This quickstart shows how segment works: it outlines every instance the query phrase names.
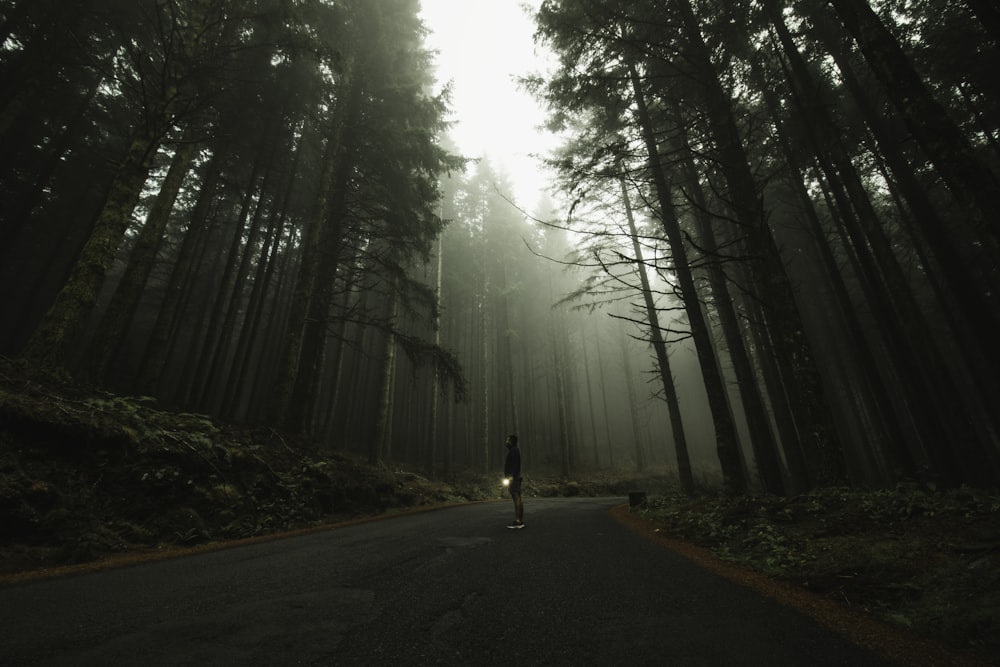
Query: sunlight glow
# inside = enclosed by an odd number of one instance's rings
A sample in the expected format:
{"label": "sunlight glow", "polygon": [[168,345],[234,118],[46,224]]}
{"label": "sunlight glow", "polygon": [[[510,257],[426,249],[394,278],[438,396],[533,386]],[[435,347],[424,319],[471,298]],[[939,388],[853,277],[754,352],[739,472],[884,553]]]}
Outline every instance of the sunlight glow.
{"label": "sunlight glow", "polygon": [[556,146],[556,137],[540,128],[545,118],[544,112],[529,92],[519,89],[517,77],[546,71],[549,61],[533,41],[534,25],[528,10],[534,11],[542,0],[422,0],[421,16],[430,32],[427,38],[428,47],[437,52],[435,59],[440,86],[452,81],[452,121],[456,122],[450,133],[463,155],[476,158],[487,156],[496,167],[508,174],[514,186],[514,198],[520,206],[530,209],[536,204],[541,192],[547,189],[549,180],[536,155],[545,154]]}

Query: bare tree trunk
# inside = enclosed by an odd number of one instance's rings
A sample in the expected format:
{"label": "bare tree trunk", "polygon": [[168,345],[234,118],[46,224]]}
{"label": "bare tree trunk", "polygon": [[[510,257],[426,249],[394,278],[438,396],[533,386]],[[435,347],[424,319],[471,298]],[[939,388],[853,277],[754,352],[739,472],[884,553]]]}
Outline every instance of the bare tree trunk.
{"label": "bare tree trunk", "polygon": [[620,187],[638,274],[640,281],[649,327],[651,342],[656,355],[659,373],[670,418],[676,460],[682,491],[689,496],[694,494],[694,483],[689,454],[677,392],[670,366],[667,345],[663,337],[658,314],[653,298],[642,250],[640,245],[630,200],[624,177],[620,177]]}
{"label": "bare tree trunk", "polygon": [[[241,313],[244,327],[248,319],[249,304],[244,308],[247,290],[247,282],[254,259],[263,265],[263,253],[256,255],[261,236],[266,230],[263,222],[266,196],[272,189],[272,183],[276,170],[273,160],[281,137],[281,133],[275,132],[275,139],[263,168],[264,174],[260,188],[256,184],[256,170],[248,185],[248,195],[257,192],[258,196],[246,241],[230,288],[228,280],[223,282],[222,289],[229,290],[228,298],[223,299],[224,308],[219,309],[225,314],[215,338],[216,342],[209,357],[208,373],[202,382],[201,398],[197,403],[214,413],[222,408],[228,389],[225,382],[236,360],[235,353],[238,346],[238,336],[236,332]],[[272,222],[274,216],[268,216]]]}
{"label": "bare tree trunk", "polygon": [[587,397],[587,408],[593,452],[593,462],[595,470],[600,468],[600,458],[598,445],[599,441],[597,432],[594,403],[587,342],[587,337],[584,335],[581,340]]}
{"label": "bare tree trunk", "polygon": [[764,207],[734,115],[733,100],[724,89],[690,0],[678,0],[676,4],[682,17],[687,44],[687,59],[702,90],[709,131],[716,147],[715,159],[727,185],[725,197],[745,238],[745,253],[750,259],[751,276],[778,354],[785,356],[781,367],[793,371],[784,381],[794,385],[795,405],[800,421],[810,424],[810,432],[815,435],[813,446],[817,459],[823,461],[824,475],[833,483],[843,479],[843,457],[836,430],[829,416],[822,379],[815,363],[795,299],[795,291],[790,281],[772,231],[768,226]]}
{"label": "bare tree trunk", "polygon": [[[860,409],[874,406],[880,418],[869,433],[868,441],[890,456],[894,470],[914,475],[916,468],[906,446],[906,439],[894,412],[884,383],[878,375],[875,359],[845,285],[844,280],[816,211],[814,203],[804,186],[805,172],[789,141],[779,114],[780,103],[773,91],[763,80],[758,65],[754,62],[754,70],[776,129],[777,140],[790,170],[789,183],[800,200],[806,228],[814,239],[814,245],[821,258],[827,280],[838,304],[837,313],[848,333],[843,342],[848,354],[857,361],[852,364],[872,397]],[[800,491],[808,487],[808,477],[797,439],[790,436],[794,432],[787,428],[786,420],[777,418],[778,409],[786,404],[783,398],[776,395],[772,388],[772,403],[776,408],[776,423],[792,482]],[[763,374],[768,387],[773,386],[768,372]]]}
{"label": "bare tree trunk", "polygon": [[[225,345],[226,327],[230,326],[243,287],[242,280],[246,271],[246,264],[250,251],[250,243],[243,244],[244,231],[247,227],[254,197],[259,188],[257,181],[264,160],[259,154],[255,161],[240,204],[240,214],[233,227],[227,249],[221,253],[220,262],[224,267],[211,299],[209,322],[203,338],[194,357],[193,370],[184,393],[184,403],[201,406],[206,401],[211,381],[220,370],[215,364]],[[256,226],[257,220],[252,220],[250,226]]]}
{"label": "bare tree trunk", "polygon": [[566,373],[565,337],[562,328],[558,322],[559,310],[553,310],[551,317],[551,339],[553,355],[557,428],[556,435],[559,445],[560,472],[562,479],[569,480],[572,471],[571,460],[570,432],[568,412],[568,393]]}
{"label": "bare tree trunk", "polygon": [[[389,439],[391,435],[391,424],[393,389],[393,382],[396,354],[396,342],[394,333],[390,330],[385,332],[383,347],[379,355],[379,373],[378,410],[370,448],[369,463],[374,464],[384,464],[389,448]],[[397,317],[398,301],[395,290],[391,290],[391,301],[388,307],[390,314],[390,328],[394,326]]]}
{"label": "bare tree trunk", "polygon": [[261,320],[267,304],[268,287],[271,283],[279,258],[282,238],[298,170],[299,163],[305,141],[301,141],[296,149],[295,156],[286,176],[280,205],[270,212],[268,228],[256,270],[247,307],[247,313],[241,328],[234,355],[234,359],[229,371],[225,385],[222,413],[234,419],[239,411],[242,397],[245,393],[245,385],[252,354],[261,331]]}
{"label": "bare tree trunk", "polygon": [[[934,263],[924,262],[925,269],[938,297],[938,303],[947,315],[952,330],[963,343],[957,346],[958,353],[965,358],[968,369],[978,388],[972,400],[981,396],[985,405],[1000,405],[1000,387],[993,369],[1000,368],[1000,347],[995,344],[996,333],[1000,328],[1000,301],[988,283],[981,281],[995,261],[994,256],[983,256],[976,241],[960,233],[962,229],[949,229],[937,214],[932,201],[900,147],[898,140],[893,137],[870,100],[870,96],[853,70],[850,60],[839,46],[839,42],[826,22],[816,22],[814,29],[837,63],[845,83],[863,114],[908,207],[904,212],[914,221],[913,237],[924,242],[916,246],[919,252],[928,251]],[[1000,430],[1000,414],[989,414],[981,410],[978,419],[993,420],[995,431]],[[947,284],[935,279],[938,270]]]}
{"label": "bare tree trunk", "polygon": [[608,469],[614,469],[614,448],[610,425],[610,417],[608,407],[608,397],[606,380],[603,361],[602,347],[599,338],[597,338],[597,350],[599,374],[605,430],[608,459]]}
{"label": "bare tree trunk", "polygon": [[[319,193],[314,202],[302,236],[303,255],[290,310],[282,358],[272,400],[271,421],[294,430],[301,430],[303,414],[291,415],[293,397],[300,368],[303,340],[317,278],[324,258],[324,248],[330,245],[331,232],[325,229],[331,213],[331,199],[338,185],[337,168],[343,169],[344,154],[343,147],[347,127],[355,111],[354,106],[360,103],[361,85],[353,71],[353,63],[349,60],[344,64],[342,98],[338,100],[331,120],[329,138],[319,176]],[[313,307],[322,311],[324,321],[328,303]],[[337,216],[342,212],[337,208]]]}
{"label": "bare tree trunk", "polygon": [[120,348],[131,324],[151,272],[177,197],[199,147],[189,132],[179,144],[158,195],[129,257],[128,264],[106,310],[90,347],[88,363],[96,378],[102,379],[106,376],[114,356]]}
{"label": "bare tree trunk", "polygon": [[21,356],[51,366],[63,366],[72,361],[74,348],[80,343],[87,320],[96,301],[97,295],[125,234],[160,141],[158,132],[141,131],[132,139],[125,157],[116,174],[92,233],[73,268],[67,281],[46,314],[22,350]]}
{"label": "bare tree trunk", "polygon": [[[1000,207],[1000,183],[989,167],[981,163],[965,136],[924,84],[895,38],[886,28],[866,0],[831,0],[830,4],[834,7],[849,32],[853,35],[873,72],[882,84],[886,94],[957,200],[966,210],[974,224],[983,234],[982,240],[997,253],[1000,240],[1000,223],[996,214]],[[994,266],[990,282],[996,284],[999,267]],[[980,13],[981,17],[996,18],[995,11]]]}
{"label": "bare tree trunk", "polygon": [[481,341],[481,373],[482,423],[481,443],[482,451],[482,472],[490,472],[490,398],[491,375],[490,370],[492,361],[490,340],[492,331],[492,322],[490,316],[490,286],[488,274],[484,278],[483,292],[480,317],[481,327],[480,337]]}
{"label": "bare tree trunk", "polygon": [[[439,416],[439,395],[441,391],[441,381],[439,368],[434,367],[431,388],[430,426],[429,439],[427,450],[427,469],[431,476],[435,473],[439,448],[438,444],[439,434],[438,428]],[[441,314],[442,304],[443,247],[443,233],[438,235],[436,271],[435,281],[436,315],[434,326],[434,337],[435,345],[441,347]]]}
{"label": "bare tree trunk", "polygon": [[197,200],[175,263],[170,276],[166,292],[144,353],[139,373],[139,389],[153,395],[162,395],[161,379],[179,324],[188,289],[207,233],[204,225],[221,175],[219,165],[228,147],[223,142],[218,142],[212,148],[212,156],[205,167]]}
{"label": "bare tree trunk", "polygon": [[751,446],[760,480],[766,493],[784,495],[786,491],[779,459],[758,383],[748,355],[724,274],[719,262],[718,247],[700,184],[689,160],[685,160],[689,193],[695,204],[694,217],[698,230],[700,244],[709,257],[706,269],[715,307],[737,381],[737,389],[746,419]]}
{"label": "bare tree trunk", "polygon": [[[931,336],[926,320],[860,179],[836,136],[814,138],[818,156],[830,180],[839,179],[849,202],[842,205],[842,220],[861,269],[874,309],[874,316],[887,333],[886,341],[890,354],[901,355],[896,364],[897,370],[910,378],[906,383],[912,401],[928,429],[925,444],[936,468],[952,483],[967,481],[975,483],[991,476],[997,462],[989,457],[991,446],[989,433],[975,433],[975,425],[966,418],[967,405],[958,400],[960,394],[939,348]],[[816,121],[816,128],[834,128],[821,105],[810,103],[811,79],[783,21],[773,21],[791,64],[793,86],[804,92],[796,98]]]}
{"label": "bare tree trunk", "polygon": [[512,346],[511,341],[517,334],[512,325],[510,315],[510,299],[507,268],[508,263],[503,261],[503,278],[504,282],[502,287],[504,324],[503,333],[506,359],[504,363],[505,369],[505,376],[507,387],[509,415],[511,419],[511,423],[509,429],[511,433],[519,433],[519,423],[517,407],[517,393],[514,381]]}
{"label": "bare tree trunk", "polygon": [[648,165],[651,172],[659,206],[659,217],[673,256],[675,270],[688,318],[710,406],[715,433],[717,454],[721,465],[725,490],[732,495],[744,493],[747,487],[741,457],[739,452],[735,425],[729,407],[724,383],[719,370],[708,327],[701,309],[697,291],[689,266],[683,237],[671,197],[671,191],[660,158],[654,130],[639,76],[634,66],[630,65],[629,72],[641,130],[647,150]]}
{"label": "bare tree trunk", "polygon": [[632,441],[635,458],[635,467],[637,471],[642,472],[646,470],[647,464],[643,449],[637,397],[634,385],[633,371],[628,346],[628,338],[623,338],[620,343],[622,358],[622,367],[625,378],[627,399],[629,407],[629,413],[632,436]]}

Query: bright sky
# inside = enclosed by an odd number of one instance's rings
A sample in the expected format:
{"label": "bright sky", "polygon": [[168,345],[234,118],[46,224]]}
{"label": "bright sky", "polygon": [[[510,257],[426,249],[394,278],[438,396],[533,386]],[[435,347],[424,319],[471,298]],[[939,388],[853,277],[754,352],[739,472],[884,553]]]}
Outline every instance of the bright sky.
{"label": "bright sky", "polygon": [[542,191],[548,188],[548,179],[534,154],[544,154],[556,145],[556,138],[538,129],[546,115],[528,92],[519,90],[516,80],[518,76],[545,71],[545,61],[532,39],[534,25],[530,15],[522,8],[525,4],[535,10],[542,0],[421,0],[423,21],[430,31],[427,42],[429,48],[438,52],[436,61],[440,84],[452,81],[453,126],[451,133],[462,154],[471,157],[488,156],[493,164],[507,173],[515,186],[514,199],[519,206],[529,211],[533,209]]}

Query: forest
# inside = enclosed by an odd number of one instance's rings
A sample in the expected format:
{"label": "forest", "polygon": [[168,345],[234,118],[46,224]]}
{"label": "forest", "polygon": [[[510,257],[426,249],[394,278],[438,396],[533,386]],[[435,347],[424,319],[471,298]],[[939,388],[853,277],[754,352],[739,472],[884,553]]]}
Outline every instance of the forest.
{"label": "forest", "polygon": [[520,434],[527,469],[563,476],[610,470],[668,470],[688,495],[702,489],[787,496],[825,487],[890,488],[905,480],[927,488],[996,487],[1000,478],[1000,164],[1000,11],[990,0],[832,0],[826,3],[768,0],[544,0],[534,13],[537,41],[556,56],[553,74],[522,81],[548,108],[550,129],[567,138],[547,161],[554,175],[548,198],[527,204],[511,201],[509,176],[483,156],[461,156],[449,140],[449,88],[439,85],[415,0],[5,0],[0,3],[0,198],[0,355],[118,395],[142,397],[162,408],[301,437],[316,448],[419,469],[430,477],[501,469],[505,434]]}

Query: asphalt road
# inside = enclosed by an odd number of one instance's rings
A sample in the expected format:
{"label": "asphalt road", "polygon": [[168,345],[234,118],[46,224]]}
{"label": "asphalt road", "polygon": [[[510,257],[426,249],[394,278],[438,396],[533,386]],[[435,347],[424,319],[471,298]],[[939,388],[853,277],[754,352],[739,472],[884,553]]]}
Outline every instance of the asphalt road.
{"label": "asphalt road", "polygon": [[737,665],[884,665],[877,657],[827,631],[803,615],[709,573],[637,535],[616,521],[607,511],[623,499],[528,499],[525,504],[525,530],[505,529],[513,511],[507,502],[463,506],[141,565],[0,588],[0,665],[508,665]]}

